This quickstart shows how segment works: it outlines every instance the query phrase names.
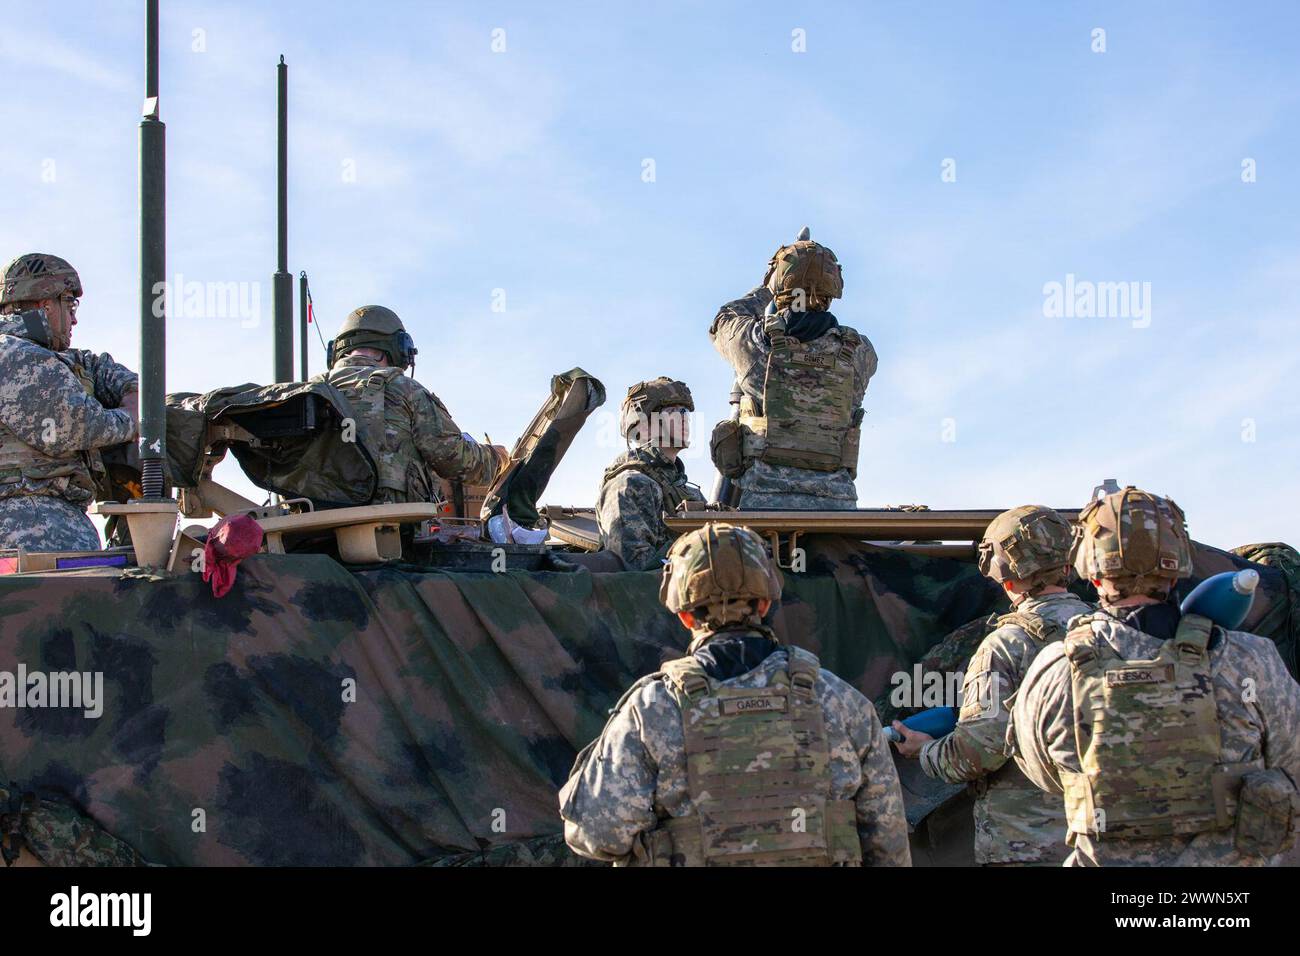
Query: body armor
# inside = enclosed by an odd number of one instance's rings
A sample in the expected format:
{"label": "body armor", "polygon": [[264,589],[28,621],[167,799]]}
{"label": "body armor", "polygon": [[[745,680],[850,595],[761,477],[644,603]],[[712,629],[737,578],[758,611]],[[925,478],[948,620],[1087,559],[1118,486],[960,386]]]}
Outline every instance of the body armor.
{"label": "body armor", "polygon": [[1071,668],[1076,742],[1083,772],[1061,772],[1069,830],[1095,840],[1160,838],[1229,828],[1235,820],[1236,793],[1243,775],[1263,768],[1262,761],[1229,765],[1220,764],[1220,732],[1207,647],[1214,626],[1206,617],[1184,615],[1173,638],[1163,643],[1153,660],[1125,660],[1105,640],[1094,638],[1090,618],[1076,624],[1063,643]]}
{"label": "body armor", "polygon": [[711,679],[693,656],[671,661],[662,667],[667,686],[681,709],[689,790],[695,814],[665,820],[649,836],[650,866],[820,866],[861,864],[861,848],[857,832],[855,804],[850,800],[830,800],[830,760],[823,710],[814,690],[820,664],[813,655],[787,647],[788,663],[765,688],[728,687]]}
{"label": "body armor", "polygon": [[[48,454],[27,443],[0,420],[0,497],[6,497],[5,488],[10,485],[20,485],[20,494],[50,494],[77,505],[85,505],[95,500],[97,491],[104,487],[105,471],[98,449],[88,449],[57,455]],[[95,397],[94,383],[88,372],[78,363],[70,361],[56,353],[51,353],[58,361],[62,361],[75,376],[87,395]]]}
{"label": "body armor", "polygon": [[825,472],[846,468],[856,476],[862,410],[854,408],[855,354],[862,341],[855,331],[841,327],[842,343],[837,353],[819,353],[786,333],[786,320],[779,314],[764,317],[764,329],[770,344],[761,402],[747,395],[741,398],[739,420],[743,437],[742,454],[746,462],[755,460]]}
{"label": "body armor", "polygon": [[[356,423],[356,439],[374,460],[377,473],[375,501],[429,500],[429,492],[413,485],[423,484],[423,489],[438,488],[437,481],[417,455],[408,460],[386,448],[387,401],[386,394],[389,381],[403,373],[400,368],[356,365],[339,367],[328,373],[328,381],[344,395],[354,414]],[[408,471],[413,468],[423,474],[414,481]]]}
{"label": "body armor", "polygon": [[693,486],[686,483],[683,470],[670,464],[665,463],[638,449],[627,454],[625,460],[616,463],[604,472],[603,482],[607,483],[620,473],[627,471],[634,471],[654,481],[663,494],[663,510],[670,514],[674,513],[682,502],[688,500],[703,500],[699,493],[692,494]]}

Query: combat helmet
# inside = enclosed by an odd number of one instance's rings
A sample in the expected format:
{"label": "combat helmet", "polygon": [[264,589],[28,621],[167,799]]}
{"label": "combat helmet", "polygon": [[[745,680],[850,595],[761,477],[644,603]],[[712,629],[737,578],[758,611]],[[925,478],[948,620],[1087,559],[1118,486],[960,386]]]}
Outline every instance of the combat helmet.
{"label": "combat helmet", "polygon": [[0,306],[57,298],[67,292],[78,298],[84,293],[77,271],[65,260],[56,256],[38,253],[29,253],[15,258],[6,265],[0,277]]}
{"label": "combat helmet", "polygon": [[705,629],[717,629],[725,624],[749,620],[758,624],[758,616],[749,604],[754,601],[779,599],[783,584],[781,572],[769,558],[762,539],[750,529],[719,522],[712,522],[681,537],[670,547],[661,582],[660,599],[671,612],[691,611]]}
{"label": "combat helmet", "polygon": [[683,382],[661,376],[652,380],[640,382],[630,387],[620,407],[620,423],[623,436],[627,439],[638,426],[649,423],[651,415],[665,408],[680,406],[694,412],[693,400],[689,387]]}
{"label": "combat helmet", "polygon": [[842,296],[843,286],[841,266],[832,250],[810,239],[800,239],[791,244],[779,247],[770,260],[765,284],[773,293],[778,308],[786,308],[794,298],[796,290],[802,289],[807,309],[818,311],[826,309],[831,301]]}
{"label": "combat helmet", "polygon": [[989,524],[978,547],[978,565],[981,573],[999,583],[1014,579],[1027,580],[1039,573],[1059,569],[1068,566],[1073,537],[1071,524],[1051,508],[1035,505],[1025,505],[1003,512]]}
{"label": "combat helmet", "polygon": [[335,361],[355,349],[364,347],[373,348],[384,352],[393,366],[403,368],[412,365],[418,351],[397,314],[386,307],[375,305],[366,305],[356,309],[347,316],[335,337],[327,347],[327,364],[332,367]]}
{"label": "combat helmet", "polygon": [[1071,558],[1078,575],[1090,579],[1124,579],[1119,587],[1128,594],[1147,593],[1163,597],[1172,582],[1189,575],[1192,569],[1191,545],[1186,528],[1184,513],[1174,501],[1129,486],[1120,491],[1094,499],[1080,514]]}

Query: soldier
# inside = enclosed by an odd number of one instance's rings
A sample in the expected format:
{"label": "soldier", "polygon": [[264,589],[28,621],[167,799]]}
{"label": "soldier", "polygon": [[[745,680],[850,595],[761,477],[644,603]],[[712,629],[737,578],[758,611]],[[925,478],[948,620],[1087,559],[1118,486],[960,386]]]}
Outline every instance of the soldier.
{"label": "soldier", "polygon": [[820,667],[814,654],[780,644],[762,620],[781,593],[782,579],[758,536],[749,530],[717,522],[676,540],[664,569],[660,598],[692,633],[688,654],[635,683],[618,703],[601,735],[580,754],[559,799],[567,843],[578,855],[623,865],[910,865],[910,853],[899,780],[873,706],[860,692]]}
{"label": "soldier", "polygon": [[1012,612],[1000,616],[971,659],[965,675],[959,721],[953,732],[937,741],[896,721],[893,726],[904,738],[897,747],[904,756],[919,756],[922,770],[931,777],[954,783],[970,783],[974,793],[975,857],[981,865],[1059,865],[1068,854],[1064,811],[1058,795],[1045,793],[1027,779],[1005,752],[1005,738],[1009,715],[1002,701],[1014,694],[1035,656],[1047,645],[1064,638],[1070,618],[1091,612],[1092,607],[1066,590],[1072,536],[1070,523],[1048,507],[1026,505],[1002,513],[990,524],[979,547],[979,571],[1002,585],[1012,604]]}
{"label": "soldier", "polygon": [[4,268],[0,293],[0,548],[21,548],[31,551],[99,550],[99,536],[86,511],[89,503],[105,495],[105,471],[98,450],[133,440],[138,432],[137,376],[108,355],[70,348],[82,286],[78,275],[67,261],[52,255],[28,254],[14,259]]}
{"label": "soldier", "polygon": [[1183,513],[1174,502],[1130,487],[1094,500],[1080,515],[1073,555],[1075,569],[1099,588],[1100,608],[1074,622],[1063,642],[1048,646],[1033,662],[1014,702],[1008,738],[1021,768],[1037,786],[1063,795],[1072,853],[1066,865],[1267,865],[1293,843],[1300,814],[1300,687],[1288,674],[1272,642],[1255,634],[1225,630],[1200,615],[1183,615],[1169,594],[1175,582],[1191,573],[1191,549]]}
{"label": "soldier", "polygon": [[720,309],[709,331],[715,348],[732,366],[739,393],[739,417],[716,427],[711,444],[715,464],[724,476],[734,478],[741,491],[739,507],[749,509],[852,510],[858,501],[855,485],[863,396],[878,364],[876,350],[864,336],[840,323],[828,310],[830,302],[842,294],[841,267],[831,250],[806,238],[806,229],[794,244],[780,247],[770,260],[763,284]]}
{"label": "soldier", "polygon": [[618,554],[629,570],[648,570],[658,565],[673,537],[663,521],[663,514],[674,512],[680,502],[705,500],[697,486],[688,482],[684,466],[677,455],[689,445],[689,414],[694,408],[691,392],[685,383],[662,377],[631,386],[620,410],[621,430],[630,447],[605,470],[596,505],[601,547]]}
{"label": "soldier", "polygon": [[401,374],[413,363],[417,350],[397,314],[383,306],[367,305],[351,312],[326,350],[329,371],[317,377],[343,392],[357,417],[357,440],[373,455],[379,476],[374,503],[432,501],[440,488],[436,478],[488,485],[509,462],[509,452],[501,446],[481,444],[460,430],[441,401],[412,378]]}

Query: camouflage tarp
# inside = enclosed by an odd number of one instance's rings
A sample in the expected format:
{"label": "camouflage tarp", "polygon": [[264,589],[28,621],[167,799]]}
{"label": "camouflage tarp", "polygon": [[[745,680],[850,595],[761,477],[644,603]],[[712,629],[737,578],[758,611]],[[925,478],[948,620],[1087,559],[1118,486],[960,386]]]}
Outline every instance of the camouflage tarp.
{"label": "camouflage tarp", "polygon": [[[152,862],[168,864],[386,864],[558,860],[556,795],[577,750],[601,729],[607,709],[630,682],[683,650],[689,635],[659,606],[657,573],[450,573],[397,569],[349,571],[325,556],[257,556],[242,563],[233,591],[218,601],[194,573],[160,581],[103,570],[0,580],[0,671],[103,673],[103,715],[95,719],[69,708],[0,708],[0,783],[17,804],[25,794],[76,810]],[[970,564],[887,552],[833,539],[809,540],[809,573],[789,575],[775,626],[781,637],[817,652],[826,665],[874,698],[946,633],[995,609],[1000,597]],[[36,824],[81,841],[77,821]]]}

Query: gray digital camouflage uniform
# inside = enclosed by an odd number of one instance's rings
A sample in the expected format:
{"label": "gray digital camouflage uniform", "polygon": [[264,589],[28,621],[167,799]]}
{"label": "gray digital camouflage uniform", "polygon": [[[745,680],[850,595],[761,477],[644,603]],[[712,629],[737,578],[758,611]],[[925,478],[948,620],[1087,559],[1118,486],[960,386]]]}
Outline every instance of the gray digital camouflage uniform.
{"label": "gray digital camouflage uniform", "polygon": [[[744,509],[848,510],[857,507],[857,491],[848,467],[827,472],[754,460],[736,483],[742,490],[739,506]],[[710,336],[716,350],[730,365],[743,394],[760,402],[763,396],[768,357],[771,349],[763,330],[764,311],[773,296],[765,286],[758,286],[741,298],[723,305],[711,324]],[[859,409],[871,378],[877,370],[878,356],[870,341],[859,333],[862,345],[854,355],[853,409]],[[828,357],[840,352],[843,341],[843,332],[837,326],[806,345],[816,355]]]}
{"label": "gray digital camouflage uniform", "polygon": [[24,321],[15,315],[0,316],[0,478],[0,548],[24,548],[31,551],[92,550],[100,548],[99,534],[85,512],[95,497],[94,473],[98,465],[94,450],[128,441],[135,435],[131,414],[118,408],[125,393],[136,386],[136,375],[109,356],[75,348],[57,353],[34,340]]}
{"label": "gray digital camouflage uniform", "polygon": [[[627,861],[636,846],[662,819],[686,817],[695,814],[688,788],[682,712],[662,678],[646,679],[613,714],[582,766],[577,766],[560,795],[566,842],[576,852],[589,858],[614,862]],[[911,861],[901,789],[886,739],[872,704],[859,691],[822,668],[813,689],[823,708],[830,757],[831,799],[854,801],[864,866],[909,866]],[[787,651],[778,649],[751,671],[721,684],[728,688],[766,688],[773,675],[784,668]]]}
{"label": "gray digital camouflage uniform", "polygon": [[[1007,621],[986,636],[966,667],[959,721],[952,734],[925,744],[919,755],[921,769],[929,776],[952,783],[970,782],[974,788],[975,856],[978,863],[1056,864],[1063,862],[1070,850],[1065,842],[1066,822],[1061,796],[1044,792],[1028,780],[1004,751],[1009,714],[1003,702],[1015,693],[1030,665],[1044,645],[1019,624]],[[1092,612],[1092,607],[1069,592],[1028,598],[1015,609],[1016,614],[1038,619],[1055,631],[1050,640],[1060,640],[1071,617]]]}
{"label": "gray digital camouflage uniform", "polygon": [[617,553],[630,570],[647,570],[656,568],[674,537],[664,523],[661,515],[675,510],[680,500],[705,501],[704,497],[696,486],[688,482],[685,470],[680,460],[670,461],[652,446],[644,446],[621,453],[608,468],[598,494],[596,506],[601,548]]}
{"label": "gray digital camouflage uniform", "polygon": [[[384,385],[383,431],[375,457],[379,473],[379,485],[374,503],[432,500],[438,489],[437,478],[476,484],[490,484],[501,464],[491,446],[467,440],[443,403],[413,378],[393,368]],[[389,371],[378,359],[350,351],[338,359],[331,371],[319,377],[340,389],[351,400],[362,390],[368,377],[377,370]]]}
{"label": "gray digital camouflage uniform", "polygon": [[[1282,769],[1294,781],[1300,780],[1300,686],[1290,677],[1271,640],[1246,632],[1219,632],[1223,637],[1209,649],[1209,664],[1219,728],[1220,762],[1228,764],[1262,760],[1266,767]],[[1045,790],[1062,795],[1061,771],[1081,772],[1073,715],[1074,697],[1070,663],[1060,642],[1047,647],[1032,663],[1014,703],[1007,740],[1016,750],[1016,761],[1030,780]],[[1086,866],[1235,866],[1276,864],[1278,857],[1245,856],[1235,848],[1233,829],[1146,839],[1099,839],[1085,833],[1069,834],[1074,850],[1065,865]],[[1163,642],[1112,617],[1104,606],[1089,621],[1096,639],[1105,641],[1127,660],[1151,659]]]}

